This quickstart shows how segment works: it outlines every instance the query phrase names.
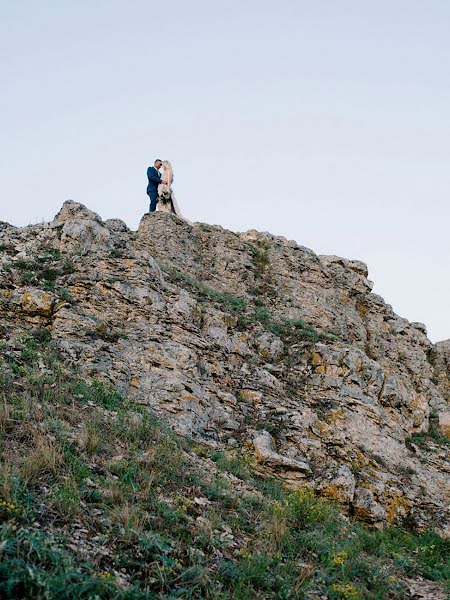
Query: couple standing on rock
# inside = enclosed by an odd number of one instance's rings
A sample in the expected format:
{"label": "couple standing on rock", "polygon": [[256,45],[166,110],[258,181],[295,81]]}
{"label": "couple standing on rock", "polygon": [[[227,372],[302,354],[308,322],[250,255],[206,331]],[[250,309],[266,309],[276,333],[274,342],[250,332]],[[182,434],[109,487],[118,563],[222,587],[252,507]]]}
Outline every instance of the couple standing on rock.
{"label": "couple standing on rock", "polygon": [[[150,199],[150,203],[149,212],[155,212],[158,204],[158,210],[175,214],[180,217],[183,218],[171,186],[173,181],[173,170],[170,162],[166,160],[162,162],[159,158],[154,161],[154,166],[147,169],[148,184],[147,189],[147,193]],[[159,171],[163,169],[162,175]]]}

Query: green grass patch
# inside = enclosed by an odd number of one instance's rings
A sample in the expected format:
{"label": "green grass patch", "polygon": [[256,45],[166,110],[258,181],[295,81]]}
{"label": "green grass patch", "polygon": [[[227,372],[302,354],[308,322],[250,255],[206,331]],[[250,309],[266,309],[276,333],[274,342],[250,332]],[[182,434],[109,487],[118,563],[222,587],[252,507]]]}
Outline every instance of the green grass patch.
{"label": "green grass patch", "polygon": [[433,443],[439,445],[450,446],[450,440],[444,436],[440,434],[440,433],[437,427],[433,422],[433,420],[430,420],[430,426],[429,430],[425,432],[415,433],[411,435],[411,437],[406,440],[406,443],[413,443],[425,450],[433,450]]}
{"label": "green grass patch", "polygon": [[5,270],[13,270],[18,271],[22,285],[39,285],[48,290],[53,290],[55,287],[55,282],[60,278],[74,272],[75,268],[73,262],[67,258],[63,258],[57,250],[50,249],[46,253],[39,256],[34,259],[19,259],[13,262],[2,265]]}
{"label": "green grass patch", "polygon": [[168,267],[165,267],[165,271],[176,281],[183,281],[195,289],[202,295],[215,302],[222,305],[227,310],[234,313],[245,311],[247,306],[244,300],[234,295],[227,293],[222,293],[208,286],[202,282],[194,278],[187,274],[182,273]]}

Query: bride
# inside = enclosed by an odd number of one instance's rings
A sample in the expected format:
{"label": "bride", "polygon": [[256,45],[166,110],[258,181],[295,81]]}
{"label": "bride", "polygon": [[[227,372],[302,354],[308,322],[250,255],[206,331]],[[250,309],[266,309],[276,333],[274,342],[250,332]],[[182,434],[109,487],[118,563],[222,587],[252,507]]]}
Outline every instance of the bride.
{"label": "bride", "polygon": [[164,171],[161,178],[161,182],[158,187],[158,195],[159,199],[158,204],[158,210],[175,214],[180,218],[184,218],[180,210],[171,186],[174,180],[172,165],[167,159],[161,164]]}

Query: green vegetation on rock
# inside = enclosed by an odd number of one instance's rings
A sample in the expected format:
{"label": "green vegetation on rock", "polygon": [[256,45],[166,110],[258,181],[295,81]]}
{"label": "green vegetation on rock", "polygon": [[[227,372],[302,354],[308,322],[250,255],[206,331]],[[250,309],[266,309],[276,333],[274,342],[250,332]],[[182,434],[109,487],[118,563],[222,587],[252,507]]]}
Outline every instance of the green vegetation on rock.
{"label": "green vegetation on rock", "polygon": [[[255,298],[255,307],[252,313],[247,311],[247,303],[243,299],[228,293],[222,293],[210,287],[198,280],[187,274],[179,272],[172,268],[165,267],[165,271],[169,274],[174,281],[186,283],[208,299],[221,305],[233,314],[238,314],[238,323],[242,328],[246,328],[251,323],[260,323],[269,331],[282,338],[289,338],[294,342],[299,339],[307,340],[314,342],[321,340],[337,341],[337,337],[332,334],[319,331],[311,325],[300,319],[290,319],[284,318],[279,321],[272,319],[270,313],[259,298]],[[267,249],[264,245],[264,256],[266,256]],[[264,259],[263,264],[267,264]]]}
{"label": "green vegetation on rock", "polygon": [[1,529],[0,596],[5,598],[88,599],[207,598],[211,599],[294,598],[365,599],[405,598],[404,579],[419,575],[448,586],[450,579],[450,543],[429,532],[419,535],[397,529],[373,530],[342,516],[334,506],[307,489],[289,490],[273,479],[262,477],[253,458],[241,449],[220,452],[178,436],[144,409],[124,397],[106,381],[86,381],[61,361],[46,330],[37,330],[0,346],[0,431],[1,435],[0,506]]}
{"label": "green vegetation on rock", "polygon": [[74,272],[74,265],[68,257],[63,258],[57,250],[49,249],[45,252],[34,259],[18,259],[12,262],[2,264],[4,270],[13,271],[17,272],[20,283],[24,285],[42,286],[45,290],[53,290],[55,287],[55,283],[59,278],[70,274]]}

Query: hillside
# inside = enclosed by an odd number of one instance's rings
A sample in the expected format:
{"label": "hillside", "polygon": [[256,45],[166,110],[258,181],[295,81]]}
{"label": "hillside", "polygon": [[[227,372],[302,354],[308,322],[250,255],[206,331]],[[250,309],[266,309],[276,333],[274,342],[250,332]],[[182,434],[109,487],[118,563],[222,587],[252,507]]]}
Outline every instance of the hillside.
{"label": "hillside", "polygon": [[52,223],[19,228],[0,223],[0,306],[2,410],[0,424],[3,440],[1,494],[4,520],[0,585],[7,597],[90,598],[444,598],[449,575],[450,495],[450,341],[432,345],[422,324],[402,320],[372,289],[365,264],[333,256],[320,256],[294,242],[257,231],[236,234],[216,226],[188,223],[168,214],[145,215],[136,233],[117,219],[105,221],[83,206],[68,200]]}

